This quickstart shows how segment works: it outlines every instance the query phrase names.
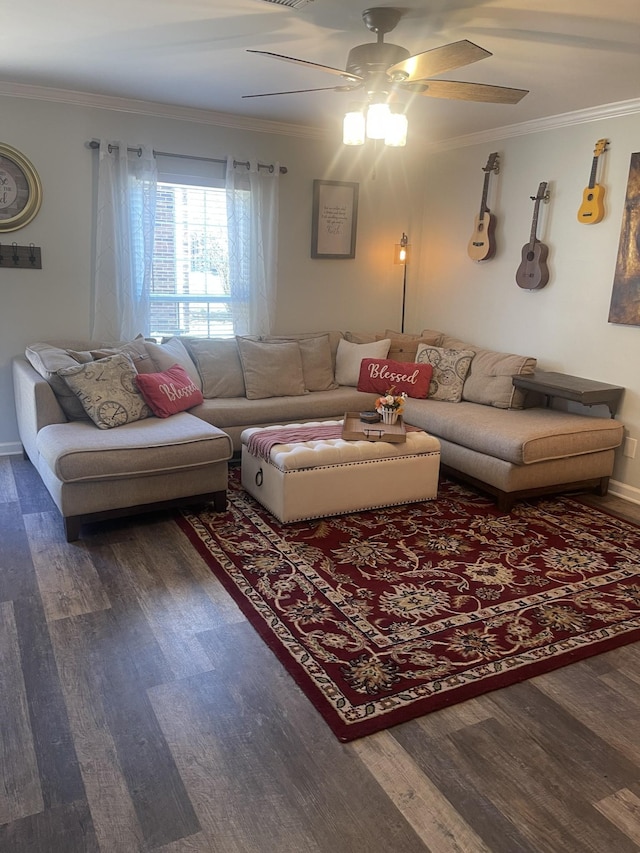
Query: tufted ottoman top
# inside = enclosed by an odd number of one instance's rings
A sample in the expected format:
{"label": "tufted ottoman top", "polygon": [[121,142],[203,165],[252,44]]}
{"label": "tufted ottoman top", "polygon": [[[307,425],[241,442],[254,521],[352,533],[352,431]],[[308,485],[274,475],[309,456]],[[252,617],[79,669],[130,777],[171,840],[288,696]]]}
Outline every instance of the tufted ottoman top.
{"label": "tufted ottoman top", "polygon": [[[290,471],[357,462],[415,456],[433,453],[439,453],[440,445],[437,439],[422,431],[409,431],[405,442],[399,443],[360,440],[354,441],[337,438],[298,440],[287,443],[275,444],[271,449],[269,455],[269,463],[283,471]],[[246,446],[252,434],[259,430],[288,430],[303,426],[324,428],[332,424],[341,429],[342,421],[322,421],[303,425],[299,424],[246,429],[242,433],[242,443]]]}

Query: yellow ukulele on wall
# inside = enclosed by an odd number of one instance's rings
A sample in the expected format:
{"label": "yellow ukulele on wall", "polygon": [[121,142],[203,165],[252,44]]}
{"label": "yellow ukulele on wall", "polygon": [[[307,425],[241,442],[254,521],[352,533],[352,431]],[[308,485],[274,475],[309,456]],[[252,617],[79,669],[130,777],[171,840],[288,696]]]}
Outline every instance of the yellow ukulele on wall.
{"label": "yellow ukulele on wall", "polygon": [[496,247],[494,235],[495,229],[495,219],[487,205],[487,199],[489,183],[489,179],[491,172],[499,173],[499,154],[495,152],[490,154],[486,165],[483,170],[485,174],[479,215],[474,219],[474,231],[468,243],[468,254],[471,259],[478,262],[491,259],[495,255]]}
{"label": "yellow ukulele on wall", "polygon": [[583,199],[577,215],[578,221],[585,224],[596,224],[602,220],[605,212],[604,207],[604,197],[605,191],[604,187],[595,181],[598,162],[598,158],[603,154],[606,149],[609,141],[605,139],[599,139],[595,146],[593,159],[589,182],[583,193]]}

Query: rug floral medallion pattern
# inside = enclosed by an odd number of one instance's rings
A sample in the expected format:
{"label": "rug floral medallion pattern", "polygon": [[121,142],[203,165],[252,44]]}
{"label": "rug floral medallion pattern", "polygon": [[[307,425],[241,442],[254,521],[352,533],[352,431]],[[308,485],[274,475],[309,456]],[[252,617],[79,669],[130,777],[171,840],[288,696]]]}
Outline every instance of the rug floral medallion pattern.
{"label": "rug floral medallion pattern", "polygon": [[231,477],[228,512],[221,514],[207,510],[182,513],[177,520],[257,630],[274,651],[341,740],[346,741],[640,638],[640,529],[566,497],[520,503],[511,514],[501,514],[490,499],[452,482],[442,482],[437,500],[283,526],[239,487],[236,471]]}

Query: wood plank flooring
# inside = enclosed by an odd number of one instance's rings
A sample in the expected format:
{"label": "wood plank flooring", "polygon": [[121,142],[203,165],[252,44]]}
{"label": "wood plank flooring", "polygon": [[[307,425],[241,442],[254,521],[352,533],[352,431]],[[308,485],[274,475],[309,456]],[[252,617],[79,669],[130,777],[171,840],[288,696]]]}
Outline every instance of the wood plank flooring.
{"label": "wood plank flooring", "polygon": [[[0,457],[0,852],[5,853],[378,853],[636,853],[640,850],[640,644],[631,645],[443,710],[346,745],[339,743],[218,583],[167,512],[87,527],[80,541],[66,544],[60,516],[29,461]],[[587,499],[640,523],[640,508],[612,498]]]}

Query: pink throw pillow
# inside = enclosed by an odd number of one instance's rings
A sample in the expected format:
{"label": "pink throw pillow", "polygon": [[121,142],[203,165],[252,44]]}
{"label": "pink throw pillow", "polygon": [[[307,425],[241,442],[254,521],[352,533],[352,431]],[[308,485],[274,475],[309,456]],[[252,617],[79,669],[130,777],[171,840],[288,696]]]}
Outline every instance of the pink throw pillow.
{"label": "pink throw pillow", "polygon": [[383,394],[390,390],[395,394],[405,393],[408,397],[419,398],[427,398],[433,370],[432,365],[396,361],[388,359],[363,358],[361,363],[357,390],[362,391]]}
{"label": "pink throw pillow", "polygon": [[145,401],[157,417],[164,418],[176,413],[190,408],[203,402],[202,392],[197,387],[184,368],[175,364],[164,372],[139,374],[135,378],[138,387]]}

